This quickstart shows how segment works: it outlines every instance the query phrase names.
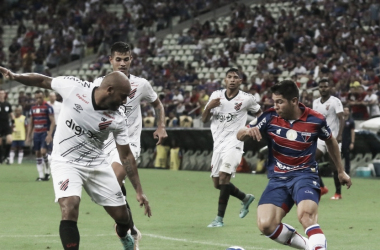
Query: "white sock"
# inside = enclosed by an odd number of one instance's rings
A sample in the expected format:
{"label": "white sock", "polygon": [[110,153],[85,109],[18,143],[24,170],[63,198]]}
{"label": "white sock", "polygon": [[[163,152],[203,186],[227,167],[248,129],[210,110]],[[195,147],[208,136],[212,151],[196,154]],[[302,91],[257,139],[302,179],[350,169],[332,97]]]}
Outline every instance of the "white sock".
{"label": "white sock", "polygon": [[326,250],[327,248],[327,241],[325,236],[320,228],[321,227],[317,224],[316,224],[306,228],[305,233],[308,235],[309,239],[310,250]]}
{"label": "white sock", "polygon": [[39,178],[45,178],[44,173],[44,167],[42,163],[42,158],[36,158],[37,169],[39,176]]}
{"label": "white sock", "polygon": [[18,154],[18,164],[21,164],[23,159],[24,152],[20,150]]}
{"label": "white sock", "polygon": [[294,248],[299,249],[308,249],[308,239],[302,236],[296,232],[296,231],[293,227],[289,225],[284,223],[280,223],[276,229],[271,235],[267,236],[268,237],[277,242],[281,244],[287,245]]}
{"label": "white sock", "polygon": [[14,150],[11,150],[9,156],[9,163],[12,164],[13,164],[14,160],[15,152]]}

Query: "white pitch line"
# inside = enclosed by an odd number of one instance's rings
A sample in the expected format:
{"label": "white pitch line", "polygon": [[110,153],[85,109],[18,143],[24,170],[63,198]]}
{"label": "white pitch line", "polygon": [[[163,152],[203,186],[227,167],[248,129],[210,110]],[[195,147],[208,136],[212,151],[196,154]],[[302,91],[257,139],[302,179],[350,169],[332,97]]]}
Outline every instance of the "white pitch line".
{"label": "white pitch line", "polygon": [[[183,242],[194,244],[206,245],[215,246],[225,247],[227,248],[232,245],[230,244],[225,244],[210,242],[200,241],[196,241],[185,239],[169,237],[154,234],[144,233],[143,236],[165,240]],[[59,235],[53,234],[51,235],[0,235],[0,238],[38,238],[55,237],[59,237]],[[95,235],[79,235],[82,237],[104,237],[115,236],[115,234],[99,234]],[[254,250],[279,250],[281,249],[270,248],[270,249],[258,247],[252,247],[245,247],[245,249]]]}

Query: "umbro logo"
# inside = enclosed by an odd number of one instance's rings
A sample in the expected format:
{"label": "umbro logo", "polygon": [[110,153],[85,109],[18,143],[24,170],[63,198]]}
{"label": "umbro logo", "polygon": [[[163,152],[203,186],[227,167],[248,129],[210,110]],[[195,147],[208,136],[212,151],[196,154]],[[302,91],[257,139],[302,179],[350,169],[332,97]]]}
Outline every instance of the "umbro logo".
{"label": "umbro logo", "polygon": [[82,113],[79,111],[83,111],[83,110],[82,106],[78,104],[74,104],[75,107],[72,108],[79,113]]}
{"label": "umbro logo", "polygon": [[103,117],[102,116],[101,121],[105,122],[107,119]]}

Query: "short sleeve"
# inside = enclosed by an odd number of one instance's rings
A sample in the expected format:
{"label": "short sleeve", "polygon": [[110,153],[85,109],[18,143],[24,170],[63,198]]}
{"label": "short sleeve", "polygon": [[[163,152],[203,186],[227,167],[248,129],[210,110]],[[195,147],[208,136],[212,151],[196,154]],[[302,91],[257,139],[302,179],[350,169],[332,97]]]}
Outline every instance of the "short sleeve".
{"label": "short sleeve", "polygon": [[49,115],[50,115],[54,114],[54,110],[52,106],[48,105],[48,110],[47,108],[48,114]]}
{"label": "short sleeve", "polygon": [[144,79],[144,92],[143,90],[144,96],[144,100],[149,101],[147,102],[151,103],[157,100],[157,94],[153,89],[151,85],[148,81]]}
{"label": "short sleeve", "polygon": [[52,89],[59,93],[62,97],[64,99],[70,96],[73,89],[79,87],[85,87],[89,88],[91,87],[90,82],[84,81],[72,76],[62,76],[54,78],[53,79],[51,85]]}
{"label": "short sleeve", "polygon": [[342,102],[338,99],[336,99],[335,110],[336,114],[341,113],[343,113],[343,107]]}
{"label": "short sleeve", "polygon": [[260,106],[257,102],[256,98],[252,95],[250,93],[249,97],[250,103],[250,107],[249,105],[248,110],[254,113],[256,113],[260,110]]}
{"label": "short sleeve", "polygon": [[330,138],[331,138],[332,134],[330,127],[327,124],[326,119],[323,119],[321,123],[321,125],[318,131],[318,138],[320,138],[322,140],[326,140]]}
{"label": "short sleeve", "polygon": [[113,135],[116,143],[120,145],[125,145],[129,144],[128,133],[127,120],[126,118],[121,120],[117,125],[114,131],[113,130]]}

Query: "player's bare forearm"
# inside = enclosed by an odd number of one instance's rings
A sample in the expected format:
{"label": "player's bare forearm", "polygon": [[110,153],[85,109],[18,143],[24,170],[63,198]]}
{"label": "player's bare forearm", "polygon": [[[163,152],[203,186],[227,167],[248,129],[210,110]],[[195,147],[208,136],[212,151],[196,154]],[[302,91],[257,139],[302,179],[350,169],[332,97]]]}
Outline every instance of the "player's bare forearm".
{"label": "player's bare forearm", "polygon": [[138,173],[136,162],[131,153],[132,156],[128,156],[123,160],[122,161],[123,168],[125,169],[127,176],[136,192],[136,193],[143,194],[142,189]]}
{"label": "player's bare forearm", "polygon": [[0,73],[1,73],[7,78],[11,80],[14,80],[28,86],[34,86],[43,88],[47,89],[51,89],[51,84],[52,78],[41,74],[33,73],[28,73],[18,74],[14,73],[7,69],[2,67],[0,67]]}
{"label": "player's bare forearm", "polygon": [[237,139],[241,141],[244,141],[250,138],[251,137],[249,133],[249,128],[243,127],[245,128],[240,129],[237,134]]}
{"label": "player's bare forearm", "polygon": [[155,110],[156,116],[156,121],[157,127],[166,129],[165,128],[165,111],[163,106],[160,100],[158,99],[156,99],[152,104]]}
{"label": "player's bare forearm", "polygon": [[202,122],[204,123],[208,122],[211,118],[211,110],[210,108],[206,108],[203,113],[202,116]]}

